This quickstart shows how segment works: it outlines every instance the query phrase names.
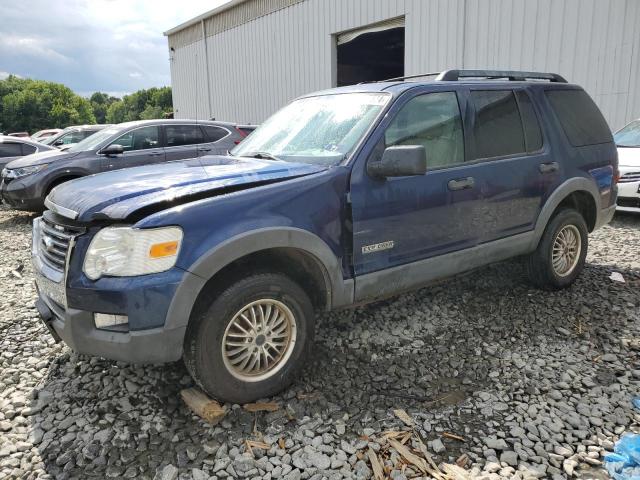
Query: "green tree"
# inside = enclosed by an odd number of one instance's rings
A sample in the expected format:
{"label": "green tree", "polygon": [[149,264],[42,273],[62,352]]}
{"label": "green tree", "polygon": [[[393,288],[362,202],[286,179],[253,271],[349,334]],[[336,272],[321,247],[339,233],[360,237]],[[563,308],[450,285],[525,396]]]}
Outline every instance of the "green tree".
{"label": "green tree", "polygon": [[0,131],[26,131],[33,133],[38,130],[48,128],[62,128],[74,124],[96,123],[90,101],[76,94],[66,86],[57,83],[38,80],[24,79],[9,75],[8,79],[0,80]]}
{"label": "green tree", "polygon": [[172,112],[172,100],[171,87],[163,87],[159,88],[153,87],[154,88],[139,90],[129,95],[125,95],[122,100],[112,103],[107,110],[106,121],[110,123],[118,123],[137,120],[146,119],[164,118],[167,114]]}
{"label": "green tree", "polygon": [[108,109],[111,105],[119,100],[117,97],[111,96],[106,93],[98,92],[94,92],[89,99],[93,112],[93,113],[96,118],[97,123],[106,123],[106,117]]}

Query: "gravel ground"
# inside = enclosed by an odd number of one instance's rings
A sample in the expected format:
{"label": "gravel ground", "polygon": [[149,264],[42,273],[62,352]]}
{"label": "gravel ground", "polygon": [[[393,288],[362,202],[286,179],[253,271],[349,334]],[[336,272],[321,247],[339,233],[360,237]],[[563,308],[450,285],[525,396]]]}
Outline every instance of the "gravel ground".
{"label": "gravel ground", "polygon": [[[416,292],[360,308],[323,315],[319,320],[313,360],[298,382],[280,396],[269,400],[279,403],[278,411],[250,413],[237,405],[228,405],[228,413],[217,426],[209,426],[190,413],[180,400],[179,391],[193,383],[181,363],[167,366],[133,366],[75,354],[62,344],[56,344],[37,320],[29,259],[31,215],[0,208],[0,478],[160,478],[164,479],[251,478],[319,479],[369,478],[372,474],[366,451],[383,452],[380,432],[410,430],[392,411],[403,408],[412,417],[414,435],[421,437],[436,461],[451,463],[466,453],[468,478],[608,478],[600,466],[603,455],[625,431],[640,430],[640,412],[633,409],[631,399],[640,394],[640,216],[617,216],[613,223],[591,236],[587,268],[573,288],[553,294],[528,287],[519,262],[504,262]],[[396,453],[389,458],[389,477],[400,480],[417,476],[409,467],[401,473]],[[245,440],[261,440],[272,447],[246,452]],[[609,280],[612,270],[623,274],[626,284]],[[441,435],[446,431],[462,437],[464,442]]]}

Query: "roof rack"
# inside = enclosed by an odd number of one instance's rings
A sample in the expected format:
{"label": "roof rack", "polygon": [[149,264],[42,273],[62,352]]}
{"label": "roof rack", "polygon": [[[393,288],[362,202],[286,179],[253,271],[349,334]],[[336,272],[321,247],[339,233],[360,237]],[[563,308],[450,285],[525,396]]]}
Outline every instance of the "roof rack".
{"label": "roof rack", "polygon": [[551,82],[562,83],[567,83],[567,80],[559,74],[551,73],[523,71],[483,70],[445,70],[436,77],[436,81],[457,81],[462,78],[477,77],[475,78],[498,79],[505,78],[511,81],[524,81],[527,79],[532,79],[547,80]]}
{"label": "roof rack", "polygon": [[362,82],[359,84],[398,81],[428,76],[436,76],[435,81],[457,81],[463,78],[507,79],[510,81],[524,81],[528,79],[545,80],[558,83],[568,83],[566,79],[559,74],[551,73],[522,71],[490,70],[444,70],[446,71],[410,75],[406,76],[396,77],[383,80],[368,81]]}

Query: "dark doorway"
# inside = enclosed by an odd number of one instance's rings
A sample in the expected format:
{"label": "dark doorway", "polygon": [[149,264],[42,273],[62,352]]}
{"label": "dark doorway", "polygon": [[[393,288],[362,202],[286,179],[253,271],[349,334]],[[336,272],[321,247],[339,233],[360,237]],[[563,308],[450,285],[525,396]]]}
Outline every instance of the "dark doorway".
{"label": "dark doorway", "polygon": [[378,31],[369,32],[358,35],[350,41],[337,45],[337,86],[351,85],[367,81],[373,81],[404,76],[404,68],[405,30],[404,26]]}

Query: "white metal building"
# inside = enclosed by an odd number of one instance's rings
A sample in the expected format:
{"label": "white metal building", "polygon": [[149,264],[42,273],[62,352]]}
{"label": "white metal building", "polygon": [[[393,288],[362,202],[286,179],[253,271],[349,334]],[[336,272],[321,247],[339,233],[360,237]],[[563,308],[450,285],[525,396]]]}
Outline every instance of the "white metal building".
{"label": "white metal building", "polygon": [[248,123],[259,123],[293,98],[305,93],[359,81],[439,71],[451,68],[551,71],[583,86],[597,102],[613,130],[640,116],[640,0],[233,0],[229,3],[167,31],[175,113],[177,118],[211,118]]}

